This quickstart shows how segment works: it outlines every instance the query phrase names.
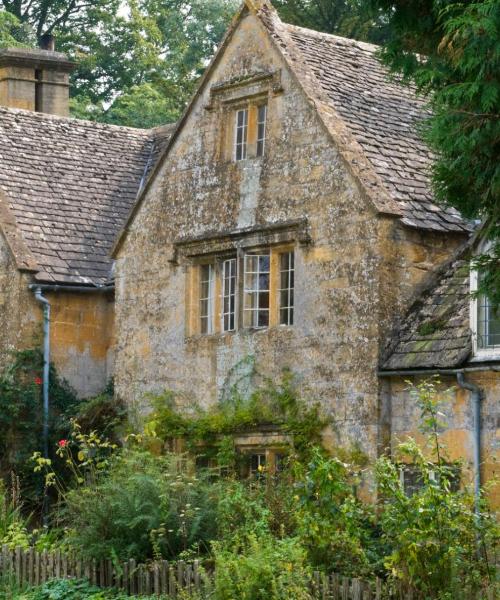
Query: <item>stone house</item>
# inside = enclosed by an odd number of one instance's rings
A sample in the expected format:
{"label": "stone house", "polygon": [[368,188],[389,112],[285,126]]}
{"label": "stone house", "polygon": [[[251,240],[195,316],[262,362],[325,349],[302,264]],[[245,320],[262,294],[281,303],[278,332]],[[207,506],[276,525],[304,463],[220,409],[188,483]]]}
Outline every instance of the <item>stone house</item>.
{"label": "stone house", "polygon": [[[404,382],[439,373],[445,387],[454,386],[449,407],[447,437],[452,458],[465,458],[464,479],[493,474],[498,447],[500,376],[500,323],[485,299],[471,300],[468,261],[474,249],[471,226],[455,211],[435,204],[427,175],[432,158],[417,131],[425,107],[412,91],[389,80],[371,45],[284,24],[267,0],[247,0],[240,9],[183,116],[175,127],[149,131],[99,125],[40,112],[40,65],[29,72],[30,96],[2,91],[15,77],[12,50],[0,54],[0,102],[11,108],[0,109],[0,319],[0,351],[21,346],[40,326],[42,314],[33,292],[40,287],[52,304],[51,342],[55,363],[83,396],[101,387],[114,368],[116,393],[130,405],[146,410],[145,394],[173,390],[180,399],[205,405],[216,403],[235,380],[243,378],[250,361],[261,374],[277,379],[286,367],[295,372],[302,397],[320,402],[333,424],[325,436],[326,445],[358,446],[373,459],[408,434],[418,435],[418,412]],[[279,435],[262,431],[239,436],[237,442],[258,461],[272,461]],[[39,52],[27,52],[25,60],[38,66]],[[69,68],[62,56],[51,55],[63,70]]]}
{"label": "stone house", "polygon": [[69,118],[69,73],[73,66],[63,54],[49,50],[0,50],[0,366],[8,361],[10,351],[41,345],[43,313],[42,305],[34,296],[39,289],[51,303],[50,338],[52,360],[60,372],[83,398],[103,390],[113,371],[114,295],[109,250],[136,198],[141,182],[153,164],[169,134],[169,127],[153,131],[103,125]]}
{"label": "stone house", "polygon": [[[217,402],[250,356],[260,373],[276,379],[285,367],[296,373],[302,396],[319,401],[334,423],[324,443],[360,446],[372,459],[407,434],[418,434],[418,412],[403,383],[440,372],[444,385],[454,385],[447,435],[452,458],[466,458],[465,479],[476,473],[481,460],[483,475],[491,475],[498,447],[500,330],[498,320],[484,298],[478,308],[470,300],[467,265],[472,227],[456,211],[435,204],[427,176],[432,156],[417,134],[424,107],[413,91],[389,80],[371,45],[284,24],[268,1],[245,1],[137,201],[114,247],[116,294],[116,390],[129,403],[144,407],[144,393],[171,389],[182,399],[204,405]],[[246,448],[259,460],[272,459],[274,436],[252,434]],[[479,407],[482,418],[473,417]]]}

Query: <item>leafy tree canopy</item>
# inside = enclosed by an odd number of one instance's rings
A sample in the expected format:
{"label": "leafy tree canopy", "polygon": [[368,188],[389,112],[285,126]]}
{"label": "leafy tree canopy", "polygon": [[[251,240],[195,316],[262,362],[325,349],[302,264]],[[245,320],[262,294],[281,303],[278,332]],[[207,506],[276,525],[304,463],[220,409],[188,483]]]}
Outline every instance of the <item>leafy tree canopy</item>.
{"label": "leafy tree canopy", "polygon": [[368,6],[365,0],[273,0],[273,4],[279,12],[282,19],[286,22],[316,30],[356,39],[376,43],[381,43],[387,39],[389,32],[387,25],[387,19],[383,11],[376,7]]}
{"label": "leafy tree canopy", "polygon": [[[72,79],[72,108],[74,116],[118,123],[143,127],[162,124],[176,119],[192,93],[197,80],[213,53],[238,5],[240,0],[73,0],[69,2],[61,0],[0,0],[0,45],[35,45],[33,41],[48,33],[56,35],[57,49],[65,52],[78,63]],[[9,33],[19,24],[32,32],[31,43],[19,36]]]}
{"label": "leafy tree canopy", "polygon": [[424,136],[436,155],[433,173],[434,191],[438,199],[460,210],[465,217],[485,222],[486,235],[492,240],[493,253],[480,259],[479,264],[483,273],[481,291],[487,293],[495,304],[500,304],[500,6],[500,0],[485,0],[462,3],[451,0],[367,0],[371,7],[384,10],[392,34],[382,52],[382,58],[394,73],[400,74],[405,82],[415,84],[419,92],[429,98],[432,114],[425,124]]}

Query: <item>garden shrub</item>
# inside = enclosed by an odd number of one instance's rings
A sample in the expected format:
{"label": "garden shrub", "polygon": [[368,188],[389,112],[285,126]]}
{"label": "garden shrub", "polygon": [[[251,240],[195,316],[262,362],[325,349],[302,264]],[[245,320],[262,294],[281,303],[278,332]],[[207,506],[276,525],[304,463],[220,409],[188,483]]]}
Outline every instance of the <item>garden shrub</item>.
{"label": "garden shrub", "polygon": [[[33,452],[42,449],[42,382],[43,356],[39,350],[25,350],[13,354],[12,362],[7,369],[0,374],[0,397],[2,401],[0,409],[0,478],[8,479],[13,471],[20,478],[25,503],[30,510],[40,504],[43,493],[43,481],[30,469],[29,459]],[[51,419],[50,424],[50,448],[54,447],[57,440],[66,435],[67,429],[67,414],[74,410],[77,400],[71,388],[57,376],[56,371],[51,367],[50,376]]]}
{"label": "garden shrub", "polygon": [[[110,589],[102,589],[92,585],[86,580],[55,579],[30,590],[23,591],[12,589],[9,594],[5,594],[5,600],[128,600],[129,598],[125,593]],[[0,592],[0,600],[4,600],[1,591]]]}
{"label": "garden shrub", "polygon": [[100,394],[94,397],[79,402],[73,417],[78,423],[82,431],[86,433],[93,431],[98,431],[100,436],[105,436],[115,443],[119,442],[127,421],[127,411],[125,405],[120,399],[115,397],[113,380],[110,380],[105,390]]}
{"label": "garden shrub", "polygon": [[395,459],[408,463],[419,471],[422,485],[411,495],[406,494],[402,484],[398,464],[386,458],[379,459],[376,469],[376,473],[382,500],[380,515],[380,524],[389,549],[385,558],[385,565],[391,579],[415,590],[414,598],[460,599],[467,596],[468,589],[478,593],[482,589],[491,585],[495,576],[499,530],[496,521],[487,510],[484,501],[482,513],[477,516],[474,511],[474,497],[468,489],[454,490],[452,483],[456,470],[447,458],[445,449],[440,439],[443,424],[439,422],[440,403],[447,400],[447,394],[438,394],[436,382],[427,381],[412,389],[412,397],[421,409],[422,432],[427,435],[427,448],[421,448],[411,439],[399,445]]}
{"label": "garden shrub", "polygon": [[250,534],[230,549],[218,543],[214,544],[213,549],[215,560],[215,574],[214,595],[217,600],[288,600],[312,600],[310,589],[311,573],[307,563],[306,554],[297,539],[291,538],[277,539],[269,535],[260,535]]}
{"label": "garden shrub", "polygon": [[351,466],[334,457],[326,457],[322,451],[316,448],[308,465],[296,467],[297,534],[308,553],[309,560],[317,567],[355,577],[367,577],[377,571],[380,560],[380,541],[375,523],[375,515],[372,507],[358,500],[355,493],[356,475]]}
{"label": "garden shrub", "polygon": [[30,543],[30,537],[28,531],[28,525],[29,519],[23,516],[20,496],[19,481],[17,477],[12,476],[11,484],[11,488],[7,489],[6,485],[0,479],[0,548],[5,545],[12,549],[18,546],[26,549]]}
{"label": "garden shrub", "polygon": [[66,494],[62,516],[68,527],[68,542],[84,556],[97,559],[114,557],[120,559],[134,558],[139,561],[162,557],[168,559],[178,557],[182,552],[206,550],[210,541],[215,535],[215,500],[205,479],[194,475],[192,466],[176,454],[159,457],[138,449],[125,449],[112,458],[110,469],[92,485],[85,485],[71,490]]}

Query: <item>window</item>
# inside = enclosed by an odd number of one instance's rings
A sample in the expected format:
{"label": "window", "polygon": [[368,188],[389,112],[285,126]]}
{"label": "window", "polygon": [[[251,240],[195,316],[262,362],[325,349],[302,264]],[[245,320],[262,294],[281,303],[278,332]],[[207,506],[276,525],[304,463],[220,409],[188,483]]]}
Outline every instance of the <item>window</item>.
{"label": "window", "polygon": [[245,281],[244,288],[244,326],[257,328],[269,326],[270,298],[270,254],[265,254],[259,255],[246,255],[244,261],[245,261],[244,272]]}
{"label": "window", "polygon": [[[405,494],[410,497],[424,489],[425,483],[420,470],[417,466],[409,464],[401,467],[400,474],[401,481]],[[445,477],[448,481],[450,491],[455,492],[460,489],[460,470],[458,466],[454,465],[446,465]],[[436,481],[438,477],[437,473],[431,471],[430,476],[431,481]]]}
{"label": "window", "polygon": [[221,328],[223,332],[235,331],[236,315],[236,296],[237,274],[237,263],[236,259],[224,260],[222,267],[222,326]]}
{"label": "window", "polygon": [[236,126],[235,130],[236,134],[235,147],[235,158],[237,162],[247,158],[248,127],[248,121],[249,113],[248,109],[241,109],[236,112]]}
{"label": "window", "polygon": [[257,141],[256,156],[261,158],[264,154],[266,136],[267,114],[267,105],[265,104],[258,107],[257,130]]}
{"label": "window", "polygon": [[293,325],[294,313],[294,253],[291,252],[281,254],[280,259],[280,288],[279,292],[280,300],[280,325]]}
{"label": "window", "polygon": [[[473,334],[473,340],[474,352],[476,360],[496,358],[500,355],[500,309],[495,309],[489,299],[483,295],[479,295],[471,300],[471,327]],[[471,269],[471,292],[477,292],[479,285],[479,275],[477,271]]]}
{"label": "window", "polygon": [[495,310],[489,300],[486,296],[480,296],[477,300],[477,348],[481,350],[493,350],[500,351],[500,310]]}
{"label": "window", "polygon": [[238,162],[251,158],[259,158],[264,156],[266,146],[267,130],[268,108],[267,104],[254,104],[250,103],[244,108],[239,108],[230,112],[233,124],[228,129],[231,148],[228,152],[229,157]]}
{"label": "window", "polygon": [[264,475],[266,467],[266,453],[259,453],[257,454],[251,454],[250,459],[250,475],[254,476],[258,478],[262,477]]}
{"label": "window", "polygon": [[200,290],[200,309],[201,333],[208,334],[213,333],[214,310],[215,272],[213,265],[201,265]]}
{"label": "window", "polygon": [[187,314],[187,335],[229,333],[242,328],[260,329],[277,326],[292,326],[295,321],[294,296],[295,272],[295,254],[289,247],[274,247],[272,248],[230,256],[214,257],[210,263],[193,264],[188,272],[188,284],[186,291],[189,308]]}

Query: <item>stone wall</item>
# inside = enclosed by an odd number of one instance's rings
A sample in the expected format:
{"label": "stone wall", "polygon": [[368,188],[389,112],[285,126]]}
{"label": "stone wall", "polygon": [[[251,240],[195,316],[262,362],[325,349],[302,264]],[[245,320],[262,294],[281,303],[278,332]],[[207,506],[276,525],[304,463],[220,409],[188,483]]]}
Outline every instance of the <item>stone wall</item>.
{"label": "stone wall", "polygon": [[[446,424],[446,428],[442,433],[441,438],[446,447],[447,454],[451,460],[463,460],[462,480],[466,485],[472,482],[473,441],[474,423],[470,392],[459,387],[456,378],[449,376],[442,376],[440,390],[451,390],[440,409],[443,414],[442,421]],[[481,404],[482,420],[481,424],[482,436],[482,462],[481,473],[483,482],[491,482],[499,475],[498,462],[500,455],[500,412],[498,400],[500,396],[500,378],[497,371],[465,373],[466,380],[479,386],[484,391],[484,399]],[[419,429],[420,419],[420,411],[415,401],[411,396],[406,381],[401,378],[386,379],[384,395],[391,398],[388,417],[392,434],[391,447],[392,452],[398,443],[410,436],[423,443],[424,439]],[[500,508],[500,487],[497,483],[489,492],[494,505]],[[423,378],[407,377],[417,384]]]}
{"label": "stone wall", "polygon": [[[214,403],[231,384],[245,358],[255,356],[258,371],[276,379],[285,366],[296,372],[304,397],[320,401],[335,423],[327,443],[359,444],[373,457],[380,443],[377,369],[381,342],[401,287],[409,288],[422,281],[433,260],[446,256],[445,243],[440,241],[439,250],[423,252],[426,242],[421,235],[411,250],[412,238],[390,219],[380,220],[353,180],[321,122],[254,17],[245,17],[196,102],[165,163],[155,178],[119,252],[116,271],[117,293],[117,393],[130,404],[146,410],[145,393],[172,389],[187,402]],[[311,244],[296,247],[296,324],[291,327],[276,327],[257,331],[243,330],[225,335],[187,336],[186,263],[175,261],[175,242],[188,237],[307,218]],[[272,73],[283,92],[268,95],[268,138],[265,158],[234,162],[228,157],[224,107],[220,108],[210,86],[230,82],[244,75],[253,82],[257,73]],[[405,245],[398,266],[398,283],[388,297],[383,272],[394,275],[393,251]],[[260,94],[257,84],[248,83],[248,93]],[[398,246],[386,232],[403,240]]]}
{"label": "stone wall", "polygon": [[9,353],[17,349],[31,347],[41,343],[42,336],[41,317],[41,311],[28,287],[30,282],[30,276],[20,272],[17,268],[11,252],[3,235],[0,230],[0,369],[9,362]]}
{"label": "stone wall", "polygon": [[[113,298],[98,294],[85,295],[81,294],[46,293],[47,298],[51,301],[51,358],[61,376],[67,380],[82,398],[94,395],[103,390],[113,371],[114,307]],[[8,365],[11,351],[42,346],[43,332],[42,310],[29,287],[31,280],[31,276],[18,270],[3,236],[0,232],[0,369]]]}
{"label": "stone wall", "polygon": [[62,377],[66,379],[82,398],[90,397],[101,392],[113,374],[114,314],[114,301],[112,297],[102,294],[58,293],[45,294],[51,303],[51,351],[52,359]]}

